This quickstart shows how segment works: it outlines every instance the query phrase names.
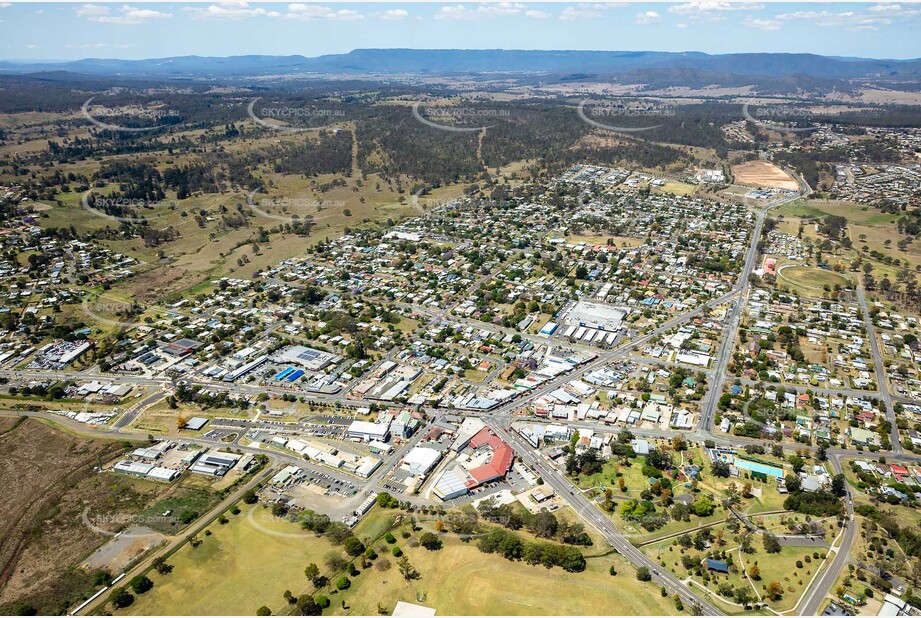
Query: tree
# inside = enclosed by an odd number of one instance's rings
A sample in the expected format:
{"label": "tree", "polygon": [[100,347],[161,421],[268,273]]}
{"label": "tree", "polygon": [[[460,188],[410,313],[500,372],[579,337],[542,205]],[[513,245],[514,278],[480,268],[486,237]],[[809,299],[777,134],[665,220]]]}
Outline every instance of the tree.
{"label": "tree", "polygon": [[320,571],[318,566],[314,563],[309,563],[305,569],[305,576],[316,586],[317,579],[320,575]]}
{"label": "tree", "polygon": [[155,559],[152,563],[153,568],[154,567],[158,574],[163,575],[169,574],[172,570],[173,566],[167,563],[164,558],[161,556]]}
{"label": "tree", "polygon": [[149,578],[144,575],[138,575],[130,580],[129,585],[136,594],[142,594],[150,590],[153,586],[153,582]]}
{"label": "tree", "polygon": [[350,528],[341,522],[331,522],[329,525],[324,535],[333,543],[337,545],[343,544],[348,538],[353,536]]}
{"label": "tree", "polygon": [[243,502],[246,504],[254,504],[258,501],[258,497],[254,490],[251,489],[244,493],[243,498]]}
{"label": "tree", "polygon": [[551,538],[556,535],[559,527],[559,523],[555,515],[548,511],[541,511],[534,515],[528,527],[536,536],[544,538]]}
{"label": "tree", "polygon": [[636,576],[637,580],[644,582],[651,580],[651,573],[647,566],[642,566],[637,569]]}
{"label": "tree", "polygon": [[740,550],[744,553],[748,554],[753,553],[752,541],[751,537],[753,536],[749,533],[745,533],[742,537],[740,541]]}
{"label": "tree", "polygon": [[110,594],[109,600],[116,609],[120,609],[128,607],[134,602],[134,596],[129,593],[124,587],[120,587],[113,590]]}
{"label": "tree", "polygon": [[752,493],[752,482],[745,482],[741,491],[742,497],[746,498],[751,498],[753,494]]}
{"label": "tree", "polygon": [[779,582],[775,581],[771,581],[766,588],[766,593],[769,599],[773,601],[777,601],[782,597],[783,593],[783,587]]}
{"label": "tree", "polygon": [[399,557],[397,562],[401,575],[408,581],[419,578],[419,573],[411,564],[407,556],[403,555]]}
{"label": "tree", "polygon": [[748,568],[748,576],[752,579],[756,581],[760,579],[760,567],[756,564],[754,564]]}
{"label": "tree", "polygon": [[366,549],[364,545],[357,537],[351,536],[344,541],[344,548],[349,555],[354,556],[360,556]]}
{"label": "tree", "polygon": [[318,603],[314,599],[311,595],[304,594],[297,598],[296,606],[300,615],[307,616],[317,616],[322,614],[322,609]]}
{"label": "tree", "polygon": [[271,616],[272,614],[271,609],[264,605],[257,610],[256,615],[259,616]]}
{"label": "tree", "polygon": [[714,460],[711,465],[711,473],[716,477],[728,478],[731,472],[728,463],[724,462],[720,460]]}
{"label": "tree", "polygon": [[336,588],[339,590],[343,590],[348,589],[351,585],[351,581],[345,576],[341,576],[336,582]]}
{"label": "tree", "polygon": [[347,563],[347,561],[339,552],[333,551],[328,553],[325,559],[326,566],[332,571],[339,571],[343,569]]}
{"label": "tree", "polygon": [[442,548],[442,542],[435,533],[425,532],[420,537],[420,544],[427,549],[431,551],[436,551]]}
{"label": "tree", "polygon": [[837,496],[844,496],[846,492],[846,483],[845,478],[843,474],[840,473],[835,475],[832,479],[831,487],[831,491]]}
{"label": "tree", "polygon": [[692,503],[691,508],[698,517],[707,517],[713,514],[716,506],[708,494],[703,494],[699,499]]}
{"label": "tree", "polygon": [[764,548],[767,553],[779,553],[781,550],[781,546],[778,539],[775,535],[766,532],[763,536],[763,542]]}

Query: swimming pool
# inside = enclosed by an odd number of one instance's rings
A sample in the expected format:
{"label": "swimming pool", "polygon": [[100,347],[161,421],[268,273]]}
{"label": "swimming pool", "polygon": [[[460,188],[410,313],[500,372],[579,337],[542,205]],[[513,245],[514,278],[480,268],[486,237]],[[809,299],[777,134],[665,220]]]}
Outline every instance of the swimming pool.
{"label": "swimming pool", "polygon": [[778,467],[744,459],[737,457],[734,462],[734,465],[738,468],[773,476],[777,478],[784,478],[784,473],[782,469]]}

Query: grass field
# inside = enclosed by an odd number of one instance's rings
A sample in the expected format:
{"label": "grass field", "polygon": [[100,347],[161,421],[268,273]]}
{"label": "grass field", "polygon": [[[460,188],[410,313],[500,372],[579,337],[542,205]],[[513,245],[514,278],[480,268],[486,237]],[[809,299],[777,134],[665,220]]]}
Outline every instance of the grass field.
{"label": "grass field", "polygon": [[146,594],[136,596],[136,602],[121,613],[129,615],[253,615],[262,604],[279,611],[285,604],[283,592],[288,589],[296,594],[308,585],[302,570],[311,562],[322,564],[324,555],[333,548],[327,540],[305,533],[295,524],[272,519],[269,511],[259,506],[247,507],[238,515],[228,515],[230,522],[224,526],[217,523],[210,526],[211,536],[199,535],[202,543],[197,549],[186,544],[167,560],[174,568],[172,573],[162,576],[154,571],[148,575],[154,583],[154,588]]}
{"label": "grass field", "polygon": [[[711,529],[715,536],[719,530],[723,533],[726,544],[723,548],[731,555],[733,564],[729,574],[710,574],[711,580],[706,586],[714,591],[719,584],[727,583],[734,588],[741,586],[751,589],[752,584],[759,595],[764,595],[766,586],[773,581],[780,583],[784,590],[783,597],[775,601],[768,601],[768,606],[777,611],[785,611],[793,608],[818,569],[823,567],[821,558],[828,549],[805,547],[783,547],[779,553],[769,554],[763,550],[761,537],[756,535],[751,542],[755,553],[745,554],[738,550],[739,535],[732,532],[724,525],[718,525]],[[642,547],[645,553],[681,578],[686,578],[689,574],[682,564],[682,557],[688,555],[697,563],[706,557],[709,550],[683,549],[671,539]],[[750,581],[746,574],[756,562],[760,571],[758,579]],[[734,613],[740,612],[742,608],[723,605],[727,611]],[[705,584],[695,576],[695,581]],[[819,559],[813,557],[818,551]],[[798,567],[798,560],[804,566]],[[768,528],[773,528],[768,520]]]}
{"label": "grass field", "polygon": [[[408,582],[401,577],[391,556],[391,568],[383,572],[373,567],[351,578],[352,586],[344,592],[323,592],[333,601],[328,614],[376,615],[380,604],[390,613],[398,600],[434,607],[441,614],[494,615],[549,614],[617,614],[658,615],[675,613],[671,599],[662,598],[655,586],[636,581],[632,567],[615,554],[589,558],[586,572],[571,574],[557,568],[552,569],[515,562],[479,552],[474,542],[466,543],[454,537],[444,537],[444,548],[434,552],[412,546],[398,535],[398,543],[422,577]],[[282,595],[287,589],[295,595],[314,592],[302,573],[305,566],[315,561],[325,573],[324,556],[335,548],[325,539],[304,533],[296,524],[272,518],[262,506],[246,507],[242,511],[225,525],[212,524],[210,536],[198,535],[203,543],[196,549],[187,544],[166,561],[175,567],[169,575],[148,574],[155,584],[150,592],[137,596],[134,604],[119,613],[129,615],[190,615],[249,614],[265,604],[277,615],[292,611]],[[363,539],[378,539],[391,525],[395,512],[374,509],[355,529],[355,535]],[[613,564],[619,573],[615,578],[608,573]]]}
{"label": "grass field", "polygon": [[[443,549],[433,552],[400,544],[411,563],[422,574],[420,579],[407,582],[393,569],[382,573],[373,569],[353,579],[352,587],[345,593],[333,597],[332,614],[377,615],[379,602],[390,613],[398,600],[435,608],[439,615],[658,615],[676,613],[671,598],[661,598],[657,587],[637,581],[632,567],[616,556],[588,558],[586,572],[570,574],[558,568],[549,569],[506,560],[499,556],[480,553],[473,542],[466,544],[454,538],[446,538]],[[610,565],[615,565],[619,575],[612,577],[609,573]],[[345,600],[348,610],[342,610],[340,600]]]}
{"label": "grass field", "polygon": [[656,192],[665,193],[678,196],[690,196],[696,193],[698,186],[693,184],[667,180],[662,187],[656,188]]}
{"label": "grass field", "polygon": [[807,288],[814,291],[822,291],[825,285],[833,287],[837,285],[844,287],[852,284],[849,276],[829,270],[808,266],[789,266],[778,270],[778,281],[787,283],[798,287]]}

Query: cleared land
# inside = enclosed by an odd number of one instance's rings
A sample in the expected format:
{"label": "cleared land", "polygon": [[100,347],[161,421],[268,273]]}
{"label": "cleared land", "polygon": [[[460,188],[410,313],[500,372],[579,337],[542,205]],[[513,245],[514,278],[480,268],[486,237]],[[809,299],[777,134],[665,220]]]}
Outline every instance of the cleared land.
{"label": "cleared land", "polygon": [[748,161],[731,167],[737,183],[761,187],[794,190],[798,189],[798,184],[794,178],[780,167],[768,161]]}

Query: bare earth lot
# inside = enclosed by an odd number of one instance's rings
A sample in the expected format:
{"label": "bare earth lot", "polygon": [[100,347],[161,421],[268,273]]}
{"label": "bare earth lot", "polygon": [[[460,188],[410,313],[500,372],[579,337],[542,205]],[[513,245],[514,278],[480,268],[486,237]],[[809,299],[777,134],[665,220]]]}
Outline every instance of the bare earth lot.
{"label": "bare earth lot", "polygon": [[796,180],[781,168],[774,164],[767,161],[751,161],[732,166],[732,172],[737,183],[762,187],[795,190],[799,187]]}

